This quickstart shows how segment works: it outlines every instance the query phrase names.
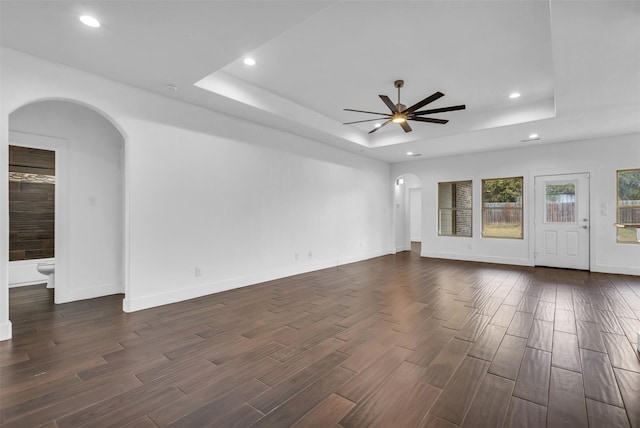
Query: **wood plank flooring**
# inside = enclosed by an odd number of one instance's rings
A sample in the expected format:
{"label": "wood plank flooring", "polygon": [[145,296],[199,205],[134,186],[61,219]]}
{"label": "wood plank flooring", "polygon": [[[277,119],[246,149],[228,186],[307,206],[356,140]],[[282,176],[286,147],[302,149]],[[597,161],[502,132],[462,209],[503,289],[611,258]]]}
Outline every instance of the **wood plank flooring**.
{"label": "wood plank flooring", "polygon": [[53,306],[51,292],[42,285],[10,289],[10,308],[15,338],[0,343],[0,425],[7,427],[91,427],[114,426],[139,427],[451,427],[640,427],[640,360],[636,349],[637,331],[640,327],[640,278],[556,269],[520,267],[420,258],[415,250],[297,276],[130,314],[121,312],[122,295]]}

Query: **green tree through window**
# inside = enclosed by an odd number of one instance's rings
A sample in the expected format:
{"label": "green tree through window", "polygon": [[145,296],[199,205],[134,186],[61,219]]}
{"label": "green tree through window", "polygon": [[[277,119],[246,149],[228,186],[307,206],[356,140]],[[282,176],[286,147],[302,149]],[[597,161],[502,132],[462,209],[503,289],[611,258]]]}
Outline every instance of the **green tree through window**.
{"label": "green tree through window", "polygon": [[617,230],[617,242],[622,243],[640,243],[640,228],[632,226],[640,224],[640,169],[634,169],[632,170],[617,170],[617,223],[620,227]]}
{"label": "green tree through window", "polygon": [[523,239],[523,177],[513,177],[511,178],[487,179],[482,180],[483,211],[482,232],[483,237],[506,238],[510,238]]}

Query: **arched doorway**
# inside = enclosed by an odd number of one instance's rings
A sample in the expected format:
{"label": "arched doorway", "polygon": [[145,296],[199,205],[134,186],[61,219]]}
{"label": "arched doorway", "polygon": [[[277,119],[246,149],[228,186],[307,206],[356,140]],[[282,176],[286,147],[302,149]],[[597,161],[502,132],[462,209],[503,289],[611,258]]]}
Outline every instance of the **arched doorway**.
{"label": "arched doorway", "polygon": [[[8,116],[9,145],[54,151],[56,160],[55,223],[55,259],[56,267],[55,304],[125,292],[125,204],[124,149],[125,139],[122,132],[102,113],[91,107],[73,101],[56,99],[32,102],[17,109]],[[10,277],[12,267],[10,262],[4,261],[9,264]]]}
{"label": "arched doorway", "polygon": [[408,251],[415,251],[420,252],[422,239],[422,183],[419,177],[410,173],[399,175],[394,181],[394,218],[395,252]]}

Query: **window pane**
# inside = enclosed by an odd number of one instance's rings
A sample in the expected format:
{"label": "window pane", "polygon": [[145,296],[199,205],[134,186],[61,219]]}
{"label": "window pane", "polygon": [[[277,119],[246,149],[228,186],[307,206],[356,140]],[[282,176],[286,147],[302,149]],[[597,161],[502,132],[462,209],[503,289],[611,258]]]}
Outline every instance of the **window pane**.
{"label": "window pane", "polygon": [[522,197],[523,177],[517,177],[515,178],[489,179],[482,181],[483,201],[483,237],[512,238],[523,238],[522,217]]}
{"label": "window pane", "polygon": [[[625,170],[617,172],[617,185],[618,189],[617,200],[617,224],[630,226],[640,224],[640,169],[633,170]],[[617,241],[623,243],[636,243],[640,242],[640,228],[636,227],[619,227],[617,230]]]}
{"label": "window pane", "polygon": [[555,184],[547,183],[545,189],[546,198],[545,203],[546,208],[545,213],[545,223],[576,223],[575,214],[576,201],[575,188],[575,181]]}
{"label": "window pane", "polygon": [[438,188],[439,226],[438,227],[439,235],[448,236],[472,236],[472,181],[439,183]]}

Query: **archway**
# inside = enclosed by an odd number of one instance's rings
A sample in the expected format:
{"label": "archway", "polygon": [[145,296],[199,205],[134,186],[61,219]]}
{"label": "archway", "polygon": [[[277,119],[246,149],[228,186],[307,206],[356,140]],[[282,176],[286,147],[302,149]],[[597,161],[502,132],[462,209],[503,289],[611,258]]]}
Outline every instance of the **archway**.
{"label": "archway", "polygon": [[[125,136],[107,115],[92,107],[72,100],[46,99],[29,103],[13,111],[8,117],[9,145],[56,151],[55,255],[56,269],[55,304],[125,292],[126,250],[125,241],[125,192],[124,159]],[[11,276],[11,264],[6,262]]]}
{"label": "archway", "polygon": [[410,173],[406,173],[397,177],[394,181],[394,222],[395,252],[415,250],[419,252],[422,240],[422,183],[419,177]]}

